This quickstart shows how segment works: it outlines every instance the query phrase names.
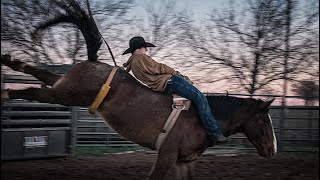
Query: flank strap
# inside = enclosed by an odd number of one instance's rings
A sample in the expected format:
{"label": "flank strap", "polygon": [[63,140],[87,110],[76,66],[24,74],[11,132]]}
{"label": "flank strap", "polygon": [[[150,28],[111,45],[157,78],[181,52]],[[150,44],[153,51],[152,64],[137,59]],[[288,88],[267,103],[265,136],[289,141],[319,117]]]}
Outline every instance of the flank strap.
{"label": "flank strap", "polygon": [[94,114],[108,93],[111,87],[110,86],[111,83],[116,72],[118,68],[119,67],[114,67],[108,77],[105,83],[106,84],[103,84],[99,92],[93,102],[90,106],[88,110],[90,114]]}
{"label": "flank strap", "polygon": [[173,127],[179,115],[183,109],[182,107],[177,107],[173,109],[160,133],[157,138],[155,145],[156,149],[159,150],[162,144],[162,143],[165,139]]}

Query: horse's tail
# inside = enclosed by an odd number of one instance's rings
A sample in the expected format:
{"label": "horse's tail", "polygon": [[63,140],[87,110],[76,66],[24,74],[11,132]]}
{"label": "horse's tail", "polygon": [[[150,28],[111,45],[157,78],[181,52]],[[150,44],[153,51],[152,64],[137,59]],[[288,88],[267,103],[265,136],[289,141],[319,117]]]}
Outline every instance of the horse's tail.
{"label": "horse's tail", "polygon": [[89,6],[89,2],[87,1],[89,15],[81,8],[79,3],[73,0],[67,0],[68,4],[64,4],[65,1],[57,2],[56,3],[59,7],[66,11],[66,14],[60,14],[53,18],[43,23],[38,26],[37,27],[33,37],[36,37],[37,34],[45,29],[58,24],[61,23],[71,23],[75,25],[79,28],[85,39],[87,48],[88,58],[89,61],[96,61],[98,57],[97,53],[102,43],[102,37],[94,20],[91,14],[90,8]]}

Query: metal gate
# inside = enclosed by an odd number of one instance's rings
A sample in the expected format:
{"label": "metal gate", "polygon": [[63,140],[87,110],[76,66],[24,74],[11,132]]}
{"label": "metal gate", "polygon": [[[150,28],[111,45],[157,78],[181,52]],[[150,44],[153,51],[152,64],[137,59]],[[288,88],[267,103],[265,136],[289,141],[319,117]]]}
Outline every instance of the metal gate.
{"label": "metal gate", "polygon": [[[74,135],[76,132],[75,124],[77,112],[74,111],[75,107],[68,107],[52,104],[31,102],[23,100],[13,100],[1,104],[1,159],[4,160],[19,159],[36,158],[60,156],[64,156],[73,154],[75,146],[75,139]],[[17,83],[21,85],[33,85],[44,86],[32,76],[22,75],[3,75],[1,81],[2,89],[5,82],[6,83]],[[63,68],[58,68],[58,66],[51,66],[51,69],[56,72],[62,69],[64,72],[70,66]]]}
{"label": "metal gate", "polygon": [[70,154],[73,152],[72,133],[73,128],[72,127],[72,108],[56,105],[40,103],[35,103],[19,100],[17,101],[11,101],[2,105],[1,130],[1,159],[5,160],[14,159],[34,158],[58,156],[65,156]]}

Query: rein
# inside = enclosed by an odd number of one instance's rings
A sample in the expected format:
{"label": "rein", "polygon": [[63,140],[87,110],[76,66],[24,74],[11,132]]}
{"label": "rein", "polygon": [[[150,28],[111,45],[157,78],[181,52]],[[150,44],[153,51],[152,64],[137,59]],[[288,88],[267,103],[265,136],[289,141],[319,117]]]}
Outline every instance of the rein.
{"label": "rein", "polygon": [[116,72],[118,68],[119,67],[114,67],[110,73],[107,79],[105,84],[103,84],[99,92],[93,102],[90,106],[88,110],[90,114],[94,114],[108,93],[111,87],[110,86],[111,83]]}
{"label": "rein", "polygon": [[[102,85],[102,86],[93,102],[88,109],[88,110],[90,114],[94,114],[108,93],[111,87],[110,88],[110,83],[111,83],[114,76],[118,68],[114,57],[110,47],[105,39],[102,35],[99,30],[98,31],[100,36],[104,41],[108,48],[110,54],[115,65],[108,77],[106,83]],[[90,9],[90,5],[88,0],[86,0],[89,15],[97,29],[98,29],[98,28],[94,20]]]}
{"label": "rein", "polygon": [[[112,59],[116,67],[118,67],[118,65],[117,65],[113,54],[109,45],[105,39],[102,35],[99,30],[98,31],[99,33],[99,34],[107,46],[108,49]],[[97,29],[99,28],[97,26],[94,20],[90,9],[90,5],[88,0],[85,2],[87,2],[87,6],[90,18],[91,18],[95,25]]]}
{"label": "rein", "polygon": [[115,59],[110,47],[109,46],[107,42],[100,32],[99,33],[107,46],[108,49],[113,61],[115,65],[116,67],[117,65]]}

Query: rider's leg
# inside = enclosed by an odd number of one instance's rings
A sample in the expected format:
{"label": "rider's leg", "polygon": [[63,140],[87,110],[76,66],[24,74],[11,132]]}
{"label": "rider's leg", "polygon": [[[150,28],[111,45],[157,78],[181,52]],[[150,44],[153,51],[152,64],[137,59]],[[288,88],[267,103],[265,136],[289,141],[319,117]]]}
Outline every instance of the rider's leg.
{"label": "rider's leg", "polygon": [[175,75],[174,74],[168,83],[168,84],[166,88],[165,93],[175,93],[188,99],[192,101],[195,105],[196,106],[199,113],[200,119],[203,125],[207,132],[210,139],[212,140],[216,140],[220,142],[223,142],[227,140],[224,136],[218,123],[214,117],[211,111],[211,109],[208,103],[207,99],[203,93],[202,93],[195,87],[191,84],[186,81],[183,77]]}

